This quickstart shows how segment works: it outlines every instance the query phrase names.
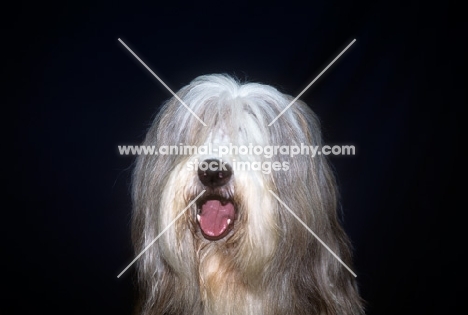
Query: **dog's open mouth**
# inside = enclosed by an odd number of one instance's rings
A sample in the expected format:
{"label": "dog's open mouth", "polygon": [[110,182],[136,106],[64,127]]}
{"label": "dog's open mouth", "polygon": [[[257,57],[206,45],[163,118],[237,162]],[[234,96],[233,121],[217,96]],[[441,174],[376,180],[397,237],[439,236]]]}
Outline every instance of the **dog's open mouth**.
{"label": "dog's open mouth", "polygon": [[207,199],[199,204],[199,214],[196,216],[202,233],[205,238],[209,240],[218,240],[224,238],[229,233],[233,226],[236,215],[234,204],[230,200],[216,199]]}

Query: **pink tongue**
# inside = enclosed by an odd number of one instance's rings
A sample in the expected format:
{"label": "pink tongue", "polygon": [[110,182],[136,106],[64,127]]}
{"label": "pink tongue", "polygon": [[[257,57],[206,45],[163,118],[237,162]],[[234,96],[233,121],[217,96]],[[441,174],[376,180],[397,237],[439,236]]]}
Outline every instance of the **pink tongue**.
{"label": "pink tongue", "polygon": [[[229,228],[234,220],[235,214],[234,206],[230,202],[224,205],[223,206],[219,200],[210,200],[205,203],[202,206],[199,223],[202,231],[206,238],[213,239],[219,239],[225,236],[229,232]],[[228,224],[229,219],[232,221]]]}

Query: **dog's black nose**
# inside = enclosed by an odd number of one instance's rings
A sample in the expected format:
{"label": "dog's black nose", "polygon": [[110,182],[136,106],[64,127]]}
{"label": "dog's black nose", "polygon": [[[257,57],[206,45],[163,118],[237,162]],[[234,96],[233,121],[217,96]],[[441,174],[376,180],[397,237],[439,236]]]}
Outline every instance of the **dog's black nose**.
{"label": "dog's black nose", "polygon": [[221,160],[211,159],[207,159],[198,164],[198,176],[203,185],[208,186],[213,188],[217,187],[222,186],[228,183],[232,174],[232,170],[231,166],[227,163]]}

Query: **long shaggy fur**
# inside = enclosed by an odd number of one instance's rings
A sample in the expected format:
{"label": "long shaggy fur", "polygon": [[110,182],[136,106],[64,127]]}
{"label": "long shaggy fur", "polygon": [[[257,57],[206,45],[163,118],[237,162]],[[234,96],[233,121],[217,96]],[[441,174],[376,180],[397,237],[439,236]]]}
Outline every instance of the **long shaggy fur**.
{"label": "long shaggy fur", "polygon": [[[138,157],[133,177],[133,222],[132,235],[136,253],[140,252],[157,237],[199,193],[206,189],[205,194],[184,213],[137,261],[138,279],[142,294],[137,314],[193,314],[197,315],[258,314],[363,314],[363,309],[354,278],[298,221],[267,190],[272,190],[293,211],[350,267],[351,263],[350,244],[337,218],[337,195],[334,177],[324,156],[297,155],[293,157],[277,154],[270,159],[260,156],[223,156],[231,165],[234,161],[289,162],[289,171],[272,171],[269,175],[259,171],[234,170],[231,178],[226,185],[214,188],[204,186],[200,181],[196,171],[187,169],[187,162],[217,157],[205,155],[142,155]],[[303,103],[297,100],[271,127],[267,126],[293,99],[272,87],[254,83],[242,84],[226,75],[200,76],[176,93],[192,111],[206,123],[206,128],[175,98],[170,99],[158,114],[147,134],[143,145],[157,146],[184,145],[201,146],[208,143],[242,145],[321,145],[321,134],[317,116]],[[227,237],[215,241],[206,239],[200,231],[197,218],[201,203],[210,196],[216,196],[232,200],[236,210],[236,219]]]}

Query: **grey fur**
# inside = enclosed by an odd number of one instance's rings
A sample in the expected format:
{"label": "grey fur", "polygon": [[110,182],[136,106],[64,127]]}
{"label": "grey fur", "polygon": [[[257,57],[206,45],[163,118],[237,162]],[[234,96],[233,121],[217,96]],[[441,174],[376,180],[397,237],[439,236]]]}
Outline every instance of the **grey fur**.
{"label": "grey fur", "polygon": [[[229,184],[214,190],[203,186],[196,177],[196,172],[179,176],[180,167],[191,157],[176,155],[140,155],[137,160],[133,176],[133,220],[132,235],[136,254],[142,251],[158,234],[167,217],[173,217],[205,188],[207,195],[220,195],[233,198],[239,216],[229,236],[217,241],[207,241],[200,233],[196,220],[198,208],[195,204],[137,262],[138,280],[142,295],[137,314],[195,314],[199,315],[230,314],[341,314],[364,314],[354,277],[285,209],[266,190],[272,189],[347,265],[351,267],[351,245],[337,218],[337,190],[334,176],[324,156],[299,155],[292,158],[282,155],[274,155],[270,161],[289,162],[289,171],[267,174],[248,174],[242,178],[235,172]],[[233,144],[258,143],[280,145],[306,144],[321,145],[321,133],[317,117],[304,103],[297,101],[271,127],[267,126],[293,98],[279,92],[272,87],[253,83],[242,84],[226,75],[201,76],[176,93],[209,127],[203,127],[175,97],[168,101],[157,116],[147,134],[143,145],[177,145],[181,143],[200,146],[214,133],[222,131]],[[253,194],[258,194],[258,202],[272,205],[267,209],[253,208],[250,201]],[[270,215],[274,224],[262,223],[254,228],[249,220],[267,220]],[[263,240],[253,234],[261,231]],[[210,273],[214,267],[219,274]],[[257,179],[264,187],[257,187]],[[264,211],[265,217],[260,216],[259,211]]]}

